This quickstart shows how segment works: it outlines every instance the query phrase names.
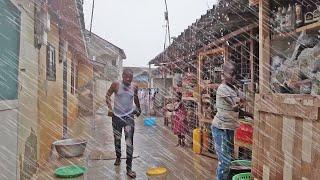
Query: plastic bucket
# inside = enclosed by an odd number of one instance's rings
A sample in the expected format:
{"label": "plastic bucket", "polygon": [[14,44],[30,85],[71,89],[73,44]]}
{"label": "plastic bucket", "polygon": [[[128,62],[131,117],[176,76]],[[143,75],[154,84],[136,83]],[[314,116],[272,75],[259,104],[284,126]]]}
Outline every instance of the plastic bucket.
{"label": "plastic bucket", "polygon": [[144,121],[144,125],[147,126],[154,126],[156,123],[156,118],[154,117],[148,117],[150,118],[145,118]]}

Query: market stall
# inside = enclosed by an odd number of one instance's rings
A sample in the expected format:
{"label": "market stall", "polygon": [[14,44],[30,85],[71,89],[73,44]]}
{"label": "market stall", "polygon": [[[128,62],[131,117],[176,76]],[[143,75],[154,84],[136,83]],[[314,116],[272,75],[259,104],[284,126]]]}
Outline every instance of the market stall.
{"label": "market stall", "polygon": [[260,62],[259,66],[260,72],[260,87],[259,93],[255,97],[255,118],[254,125],[252,173],[255,179],[320,179],[320,173],[319,162],[320,158],[319,143],[319,132],[320,127],[319,118],[319,106],[320,108],[318,65],[320,61],[319,44],[320,17],[319,15],[320,5],[318,0],[299,0],[295,1],[273,0],[259,0],[259,14]]}
{"label": "market stall", "polygon": [[[235,1],[230,0],[219,1],[218,5],[210,10],[178,36],[168,48],[149,62],[158,65],[162,65],[172,73],[178,71],[181,76],[182,84],[181,88],[175,88],[183,93],[183,99],[188,111],[188,133],[192,138],[192,131],[195,130],[201,134],[193,137],[202,137],[193,141],[200,145],[198,153],[202,150],[202,154],[208,151],[211,155],[214,151],[210,127],[212,119],[215,114],[215,92],[218,86],[221,82],[221,77],[222,65],[225,60],[232,59],[238,64],[238,73],[239,87],[244,90],[251,101],[246,108],[253,113],[253,104],[254,94],[258,88],[258,40],[258,36],[257,9],[249,6],[248,1],[244,0]],[[168,124],[166,120],[165,124]]]}
{"label": "market stall", "polygon": [[[258,30],[258,24],[253,23],[238,29],[237,29],[213,42],[214,46],[206,48],[199,52],[198,67],[198,77],[200,85],[198,91],[200,95],[199,122],[203,135],[202,146],[202,154],[208,154],[208,152],[214,152],[213,149],[212,144],[209,145],[204,142],[212,142],[210,129],[212,120],[216,112],[215,102],[216,96],[216,91],[222,80],[221,81],[222,66],[225,61],[234,61],[236,65],[236,74],[238,85],[237,83],[238,88],[244,91],[248,102],[244,110],[248,111],[253,113],[254,102],[253,98],[258,86],[258,70],[257,66],[258,62],[258,48],[254,48],[258,46],[257,36]],[[238,152],[240,146],[251,150],[252,141],[243,142],[236,136],[236,151]],[[244,117],[238,117],[241,119],[240,124],[244,126],[243,124],[252,125],[252,122],[245,121]],[[209,137],[209,140],[204,139]],[[237,158],[239,153],[236,153]]]}

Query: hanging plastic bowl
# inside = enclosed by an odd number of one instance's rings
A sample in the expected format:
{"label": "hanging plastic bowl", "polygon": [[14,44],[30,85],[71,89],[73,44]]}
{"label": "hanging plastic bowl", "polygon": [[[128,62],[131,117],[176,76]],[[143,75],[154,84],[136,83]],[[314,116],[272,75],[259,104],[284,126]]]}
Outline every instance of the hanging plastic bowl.
{"label": "hanging plastic bowl", "polygon": [[154,117],[148,117],[150,118],[145,118],[144,121],[144,125],[147,126],[154,126],[156,123],[156,118]]}
{"label": "hanging plastic bowl", "polygon": [[55,175],[60,178],[72,178],[77,177],[82,175],[86,172],[87,168],[82,166],[72,165],[71,166],[67,166],[58,168],[55,170]]}

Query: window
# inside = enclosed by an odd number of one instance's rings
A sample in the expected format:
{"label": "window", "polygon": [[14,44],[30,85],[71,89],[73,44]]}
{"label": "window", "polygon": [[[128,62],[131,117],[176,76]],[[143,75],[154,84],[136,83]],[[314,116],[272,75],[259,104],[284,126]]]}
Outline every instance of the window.
{"label": "window", "polygon": [[112,65],[115,66],[117,66],[117,60],[115,59],[112,60]]}
{"label": "window", "polygon": [[75,91],[74,87],[75,85],[74,81],[75,83],[74,79],[75,67],[74,68],[75,65],[73,61],[71,63],[71,92],[73,95]]}
{"label": "window", "polygon": [[77,64],[78,64],[76,59],[72,59],[71,66],[71,93],[74,94],[77,88],[77,84],[78,72]]}
{"label": "window", "polygon": [[55,81],[56,79],[56,58],[55,49],[52,45],[48,44],[47,47],[47,55],[46,72],[47,80],[51,81]]}

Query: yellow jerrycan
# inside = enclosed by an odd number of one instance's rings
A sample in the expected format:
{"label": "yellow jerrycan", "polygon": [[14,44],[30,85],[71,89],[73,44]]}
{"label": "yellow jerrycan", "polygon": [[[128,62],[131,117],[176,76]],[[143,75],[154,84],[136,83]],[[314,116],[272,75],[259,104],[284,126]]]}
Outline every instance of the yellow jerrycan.
{"label": "yellow jerrycan", "polygon": [[201,130],[198,128],[197,128],[193,130],[193,152],[197,154],[201,154]]}

